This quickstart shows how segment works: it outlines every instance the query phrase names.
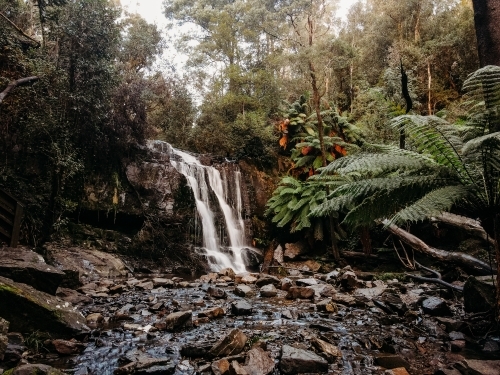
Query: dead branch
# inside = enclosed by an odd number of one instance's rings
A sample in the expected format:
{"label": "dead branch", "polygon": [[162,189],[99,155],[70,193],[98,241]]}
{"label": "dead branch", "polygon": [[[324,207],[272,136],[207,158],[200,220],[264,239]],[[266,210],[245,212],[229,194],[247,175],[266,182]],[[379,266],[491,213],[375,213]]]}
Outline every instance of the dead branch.
{"label": "dead branch", "polygon": [[443,224],[459,228],[463,230],[470,235],[483,240],[494,246],[494,238],[490,237],[481,225],[479,221],[466,217],[450,213],[444,212],[438,216],[430,218],[430,221],[434,223],[443,223]]}
{"label": "dead branch", "polygon": [[12,27],[19,33],[29,40],[34,43],[37,48],[41,46],[41,43],[25,33],[24,31],[15,24],[7,17],[1,12],[0,13],[0,17],[1,17],[8,22],[11,27]]}
{"label": "dead branch", "polygon": [[442,285],[456,291],[463,292],[463,287],[458,286],[451,284],[450,284],[443,280],[438,278],[429,278],[415,275],[409,274],[406,273],[405,275],[413,279],[420,281],[434,283]]}
{"label": "dead branch", "polygon": [[431,247],[415,236],[393,224],[391,225],[387,219],[380,222],[385,225],[387,230],[401,239],[405,243],[421,254],[424,254],[440,261],[456,263],[460,264],[479,275],[490,275],[495,272],[488,264],[467,254],[456,252],[451,252]]}
{"label": "dead branch", "polygon": [[32,77],[27,77],[19,79],[15,81],[10,82],[5,89],[1,92],[0,93],[0,104],[1,104],[6,96],[16,87],[22,85],[39,80],[39,77],[35,76],[30,76]]}

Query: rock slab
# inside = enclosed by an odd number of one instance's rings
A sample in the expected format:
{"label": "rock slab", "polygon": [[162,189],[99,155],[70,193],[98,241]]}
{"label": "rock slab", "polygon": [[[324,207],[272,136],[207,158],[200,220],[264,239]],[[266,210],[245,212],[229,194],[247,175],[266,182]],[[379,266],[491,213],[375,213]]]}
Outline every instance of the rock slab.
{"label": "rock slab", "polygon": [[283,345],[281,352],[281,359],[279,365],[281,371],[286,374],[309,373],[326,373],[328,370],[328,363],[325,359],[310,351],[296,348],[288,345]]}

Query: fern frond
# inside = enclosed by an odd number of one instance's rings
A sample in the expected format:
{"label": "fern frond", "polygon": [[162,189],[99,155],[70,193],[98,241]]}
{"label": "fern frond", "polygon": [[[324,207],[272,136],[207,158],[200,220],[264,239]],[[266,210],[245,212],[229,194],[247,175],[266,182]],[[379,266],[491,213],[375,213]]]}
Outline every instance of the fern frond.
{"label": "fern frond", "polygon": [[470,192],[467,188],[461,185],[456,185],[454,186],[446,186],[433,190],[412,204],[404,208],[391,218],[388,225],[393,224],[400,225],[409,222],[418,222],[439,214],[445,211],[449,211],[457,202],[465,198]]}

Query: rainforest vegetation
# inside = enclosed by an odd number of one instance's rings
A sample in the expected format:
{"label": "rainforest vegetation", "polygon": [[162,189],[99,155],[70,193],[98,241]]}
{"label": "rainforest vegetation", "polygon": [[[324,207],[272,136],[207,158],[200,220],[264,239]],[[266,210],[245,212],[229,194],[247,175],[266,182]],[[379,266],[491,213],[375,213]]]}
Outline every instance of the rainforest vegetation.
{"label": "rainforest vegetation", "polygon": [[[247,159],[264,171],[277,170],[281,180],[268,203],[267,219],[281,229],[323,243],[337,260],[343,255],[339,241],[358,235],[366,254],[371,254],[370,229],[378,225],[392,232],[410,247],[443,260],[448,256],[426,245],[401,226],[428,220],[447,220],[463,228],[466,218],[474,218],[481,236],[491,243],[491,253],[500,267],[500,66],[499,15],[490,7],[494,0],[370,0],[355,2],[344,19],[337,16],[335,0],[164,0],[164,14],[170,30],[184,31],[165,35],[138,15],[123,13],[118,0],[0,0],[0,186],[24,201],[23,241],[37,246],[66,223],[70,214],[78,207],[86,179],[97,173],[114,178],[123,174],[121,160],[134,157],[146,139],[162,139],[183,150],[218,155],[235,160]],[[183,72],[175,73],[173,61],[158,62],[169,43],[190,58]],[[456,257],[488,272],[489,263]]]}

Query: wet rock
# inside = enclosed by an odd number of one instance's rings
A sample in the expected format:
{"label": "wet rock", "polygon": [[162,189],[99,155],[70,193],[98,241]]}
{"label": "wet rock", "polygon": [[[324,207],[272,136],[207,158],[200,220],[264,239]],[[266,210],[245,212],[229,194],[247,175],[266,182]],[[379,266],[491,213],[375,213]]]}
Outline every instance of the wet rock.
{"label": "wet rock", "polygon": [[118,368],[114,371],[113,375],[127,375],[131,374],[138,375],[166,375],[173,374],[175,371],[176,365],[172,362],[170,358],[142,358],[137,361],[131,362],[124,366]]}
{"label": "wet rock", "polygon": [[222,289],[217,287],[213,287],[211,285],[207,290],[207,294],[214,298],[219,299],[223,299],[227,297],[226,292]]}
{"label": "wet rock", "polygon": [[239,364],[238,362],[239,361],[233,360],[230,365],[230,374],[233,375],[249,375],[245,367]]}
{"label": "wet rock", "polygon": [[30,250],[7,248],[2,248],[0,251],[0,276],[10,279],[14,281],[30,285],[36,289],[50,294],[55,295],[57,289],[61,283],[65,274],[56,268],[45,263],[45,260],[38,254]]}
{"label": "wet rock", "polygon": [[454,366],[464,374],[471,375],[500,375],[500,360],[484,360],[466,359]]}
{"label": "wet rock", "polygon": [[76,341],[69,340],[56,339],[51,342],[55,349],[59,354],[67,355],[71,355],[80,353],[85,349],[85,345]]}
{"label": "wet rock", "polygon": [[285,291],[289,291],[289,289],[293,286],[293,282],[292,280],[288,278],[285,278],[281,280],[281,290]]}
{"label": "wet rock", "polygon": [[247,301],[243,300],[239,300],[234,302],[231,304],[231,310],[233,314],[238,316],[251,315],[252,313],[252,307]]}
{"label": "wet rock", "polygon": [[329,272],[325,277],[325,281],[329,282],[330,283],[336,283],[341,274],[340,271],[336,270]]}
{"label": "wet rock", "polygon": [[224,358],[219,360],[212,362],[211,368],[214,375],[230,375],[230,364],[228,360]]}
{"label": "wet rock", "polygon": [[448,367],[450,368],[442,368],[438,370],[433,374],[435,375],[462,375],[462,373],[456,369],[454,368]]}
{"label": "wet rock", "polygon": [[334,313],[338,312],[338,308],[336,304],[329,298],[330,299],[325,299],[321,301],[316,304],[317,311],[332,313]]}
{"label": "wet rock", "polygon": [[452,352],[459,352],[463,350],[465,348],[466,344],[465,340],[454,340],[450,342],[450,347]]}
{"label": "wet rock", "polygon": [[164,278],[153,278],[152,281],[154,288],[164,287],[168,288],[172,288],[175,286],[175,282],[170,279]]}
{"label": "wet rock", "polygon": [[350,270],[345,270],[347,271],[343,272],[340,278],[340,284],[344,289],[349,290],[353,290],[357,287],[358,283],[357,277],[355,273],[354,272]]}
{"label": "wet rock", "polygon": [[9,375],[64,375],[64,373],[59,370],[52,367],[48,365],[42,364],[24,364],[15,368]]}
{"label": "wet rock", "polygon": [[260,288],[261,287],[271,284],[275,286],[275,287],[279,287],[281,284],[281,280],[277,277],[270,275],[261,275],[257,281],[255,283],[256,286]]}
{"label": "wet rock", "polygon": [[450,332],[453,331],[458,331],[463,327],[464,323],[461,321],[456,320],[451,318],[441,317],[436,317],[437,321],[442,324],[446,327],[446,331]]}
{"label": "wet rock", "polygon": [[484,345],[482,349],[483,352],[486,353],[495,353],[500,351],[500,344],[493,340],[487,340]]}
{"label": "wet rock", "polygon": [[283,264],[284,262],[284,253],[283,249],[281,245],[278,245],[274,251],[273,259],[279,263],[279,264]]}
{"label": "wet rock", "polygon": [[463,295],[464,297],[464,307],[466,312],[483,312],[495,309],[495,287],[489,282],[484,282],[477,279],[473,276],[469,276],[464,285]]}
{"label": "wet rock", "polygon": [[341,357],[342,357],[342,354],[340,350],[334,345],[325,341],[315,337],[311,341],[312,344],[319,352],[324,354],[326,358],[330,363],[334,362],[336,358]]}
{"label": "wet rock", "polygon": [[308,278],[306,279],[300,279],[296,280],[296,285],[299,286],[310,286],[317,285],[318,283],[318,281],[316,279],[312,278]]}
{"label": "wet rock", "polygon": [[277,290],[273,284],[267,284],[269,285],[264,285],[260,290],[260,296],[263,297],[275,297],[277,294]]}
{"label": "wet rock", "polygon": [[310,299],[314,298],[315,292],[313,289],[306,287],[300,287],[296,286],[298,287],[291,287],[288,291],[288,293],[286,297],[288,299]]}
{"label": "wet rock", "polygon": [[341,293],[336,293],[332,298],[332,299],[335,303],[347,306],[354,306],[356,303],[356,299],[352,296],[347,294]]}
{"label": "wet rock", "polygon": [[198,317],[207,317],[211,319],[222,318],[225,314],[225,312],[223,308],[219,307],[216,307],[202,311],[198,313]]}
{"label": "wet rock", "polygon": [[247,352],[247,357],[244,368],[249,375],[267,375],[273,372],[275,365],[274,360],[270,357],[269,353],[265,351],[261,348],[257,347],[258,348],[254,348]]}
{"label": "wet rock", "polygon": [[282,372],[286,374],[309,373],[326,373],[328,370],[328,363],[325,359],[310,351],[301,349],[298,349],[288,345],[283,345],[281,352],[281,357],[279,367]]}
{"label": "wet rock", "polygon": [[120,294],[124,292],[125,288],[125,286],[121,284],[119,285],[115,285],[110,287],[109,289],[109,293],[113,295],[114,294]]}
{"label": "wet rock", "polygon": [[181,355],[185,357],[192,358],[201,358],[206,356],[211,348],[213,347],[214,343],[212,342],[190,342],[192,343],[188,343],[181,348]]}
{"label": "wet rock", "polygon": [[234,280],[236,274],[232,268],[225,268],[218,272],[219,275],[222,276],[226,276],[230,277],[231,280]]}
{"label": "wet rock", "polygon": [[444,300],[438,297],[429,297],[422,301],[422,308],[424,312],[430,315],[435,316],[447,316],[452,315],[450,309]]}
{"label": "wet rock", "polygon": [[[241,278],[240,282],[244,284],[255,284],[255,283],[257,280],[257,278],[251,275],[245,275]],[[236,281],[236,278],[235,279]]]}
{"label": "wet rock", "polygon": [[449,336],[450,340],[465,340],[465,335],[461,332],[453,331],[449,333]]}
{"label": "wet rock", "polygon": [[218,274],[216,273],[210,273],[206,275],[202,275],[200,278],[200,281],[203,282],[215,282],[217,280],[218,276]]}
{"label": "wet rock", "polygon": [[384,292],[379,298],[373,299],[373,302],[379,307],[389,314],[396,313],[400,315],[404,315],[404,314],[408,309],[406,305],[398,294],[393,293],[389,292]]}
{"label": "wet rock", "polygon": [[320,271],[321,267],[322,267],[320,263],[319,263],[314,260],[311,259],[304,262],[304,266],[308,268],[309,271],[315,272],[315,273]]}
{"label": "wet rock", "polygon": [[312,285],[307,288],[314,289],[315,293],[315,298],[319,299],[323,297],[334,297],[337,293],[335,289],[332,285],[328,284],[319,284],[315,285]]}
{"label": "wet rock", "polygon": [[387,369],[393,369],[401,367],[403,367],[408,370],[410,369],[410,365],[405,359],[398,355],[391,355],[383,354],[375,357],[375,363],[378,365]]}
{"label": "wet rock", "polygon": [[81,314],[74,311],[71,304],[49,294],[37,290],[25,284],[17,283],[9,279],[0,277],[0,315],[9,321],[11,330],[21,332],[42,331],[62,335],[74,335],[89,330],[85,323],[85,319]]}
{"label": "wet rock", "polygon": [[[77,274],[81,282],[83,279],[91,279],[94,277],[105,278],[124,277],[129,272],[125,264],[117,257],[109,253],[102,252],[97,250],[80,248],[68,248],[62,249],[54,247],[50,244],[46,246],[48,258],[57,268],[67,274]],[[65,279],[61,285],[65,287],[74,287],[74,281]]]}
{"label": "wet rock", "polygon": [[305,242],[299,241],[300,242],[293,243],[289,243],[285,244],[284,258],[289,260],[293,260],[304,254],[306,254],[309,250],[308,246]]}
{"label": "wet rock", "polygon": [[165,319],[165,330],[171,331],[175,331],[184,328],[188,327],[192,327],[192,310],[186,311],[181,311],[169,314]]}
{"label": "wet rock", "polygon": [[294,320],[298,318],[297,314],[289,310],[285,310],[281,312],[281,318],[290,320]]}
{"label": "wet rock", "polygon": [[58,288],[56,292],[56,296],[74,305],[81,304],[89,304],[93,302],[93,299],[72,289],[64,288]]}
{"label": "wet rock", "polygon": [[255,293],[253,289],[247,285],[243,284],[241,284],[237,286],[234,291],[234,294],[241,297],[250,297],[254,295],[255,295]]}
{"label": "wet rock", "polygon": [[91,313],[93,314],[89,314],[86,318],[86,322],[89,327],[93,329],[98,328],[96,327],[104,322],[104,317],[99,313]]}
{"label": "wet rock", "polygon": [[154,287],[154,285],[152,281],[145,281],[136,285],[137,288],[145,290],[152,290]]}
{"label": "wet rock", "polygon": [[241,255],[244,263],[246,267],[255,268],[259,266],[263,261],[263,255],[261,251],[257,249],[253,248],[243,248],[241,251]]}
{"label": "wet rock", "polygon": [[247,341],[247,337],[241,330],[237,329],[233,329],[232,331],[220,340],[210,349],[209,354],[214,357],[219,357],[232,355],[239,354],[243,349]]}
{"label": "wet rock", "polygon": [[384,375],[410,375],[406,369],[407,368],[401,367],[393,369],[389,370],[386,370],[384,373]]}

